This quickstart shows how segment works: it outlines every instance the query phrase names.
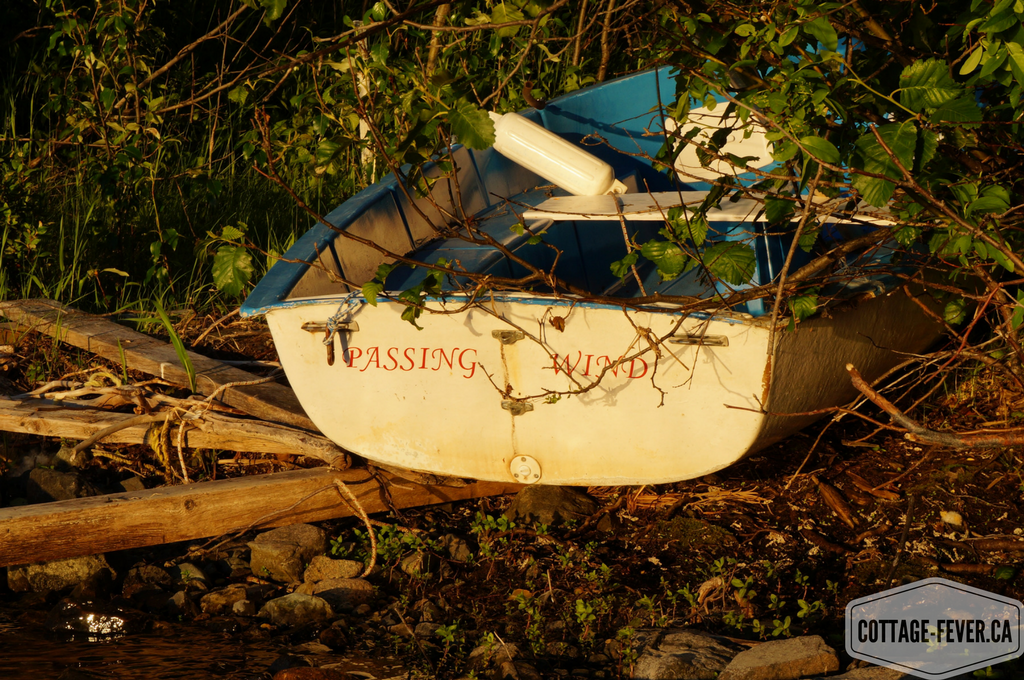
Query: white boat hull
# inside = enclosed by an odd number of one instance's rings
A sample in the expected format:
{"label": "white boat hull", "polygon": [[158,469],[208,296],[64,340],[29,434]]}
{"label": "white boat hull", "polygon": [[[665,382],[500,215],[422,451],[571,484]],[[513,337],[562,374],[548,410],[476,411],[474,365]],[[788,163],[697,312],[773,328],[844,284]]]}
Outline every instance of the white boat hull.
{"label": "white boat hull", "polygon": [[[322,334],[302,330],[303,324],[322,324],[337,310],[339,298],[280,307],[266,314],[278,351],[301,404],[324,434],[349,451],[391,466],[483,480],[533,482],[564,485],[662,483],[701,476],[728,466],[748,454],[805,426],[809,419],[770,415],[761,410],[770,332],[766,321],[746,316],[680,319],[679,315],[524,297],[452,314],[423,314],[421,332],[399,317],[405,307],[382,301],[376,308],[364,303],[349,319],[359,326],[337,343],[335,362],[329,367]],[[852,392],[841,366],[852,359],[874,375],[900,360],[884,348],[891,332],[880,328],[877,340],[844,328],[884,312],[884,306],[913,304],[901,294],[868,302],[818,330],[809,322],[795,333],[778,332],[780,357],[795,380],[777,374],[766,409],[780,403],[790,412],[840,404]],[[935,338],[904,319],[891,330],[921,335],[910,344],[924,347]],[[798,354],[826,338],[828,357],[813,349],[801,362]],[[676,344],[673,340],[690,335],[719,345]],[[461,300],[435,305],[437,312],[461,309]]]}

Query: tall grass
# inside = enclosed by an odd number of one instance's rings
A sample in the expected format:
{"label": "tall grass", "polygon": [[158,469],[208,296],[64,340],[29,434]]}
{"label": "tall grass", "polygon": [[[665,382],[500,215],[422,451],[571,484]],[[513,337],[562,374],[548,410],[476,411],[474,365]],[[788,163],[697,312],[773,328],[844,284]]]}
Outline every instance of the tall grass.
{"label": "tall grass", "polygon": [[[229,300],[213,286],[210,271],[214,238],[224,226],[247,225],[246,238],[260,251],[280,254],[311,223],[289,197],[256,172],[240,150],[242,138],[252,130],[252,108],[233,105],[225,95],[204,105],[199,116],[189,109],[162,117],[138,145],[143,157],[119,164],[117,156],[124,148],[104,149],[93,130],[77,144],[67,115],[43,112],[59,96],[89,100],[93,90],[74,80],[74,72],[64,81],[54,69],[67,64],[49,52],[48,39],[54,25],[30,29],[30,35],[0,46],[0,154],[0,299],[42,296],[95,311],[150,307],[150,300],[159,297],[171,307],[225,307],[237,305],[243,295]],[[140,55],[160,62],[209,28],[204,17],[219,17],[220,8],[193,0],[154,9],[167,45],[158,49],[139,41]],[[361,188],[358,171],[313,179],[298,164],[284,164],[302,198],[324,213]],[[219,47],[215,53],[200,50],[165,77],[167,96],[183,98],[222,61]],[[7,29],[18,35],[45,16],[17,16],[26,26],[0,27],[0,38]],[[255,256],[255,280],[262,276],[270,258]],[[288,88],[269,105],[288,107]],[[345,159],[346,167],[357,168],[357,150]],[[341,23],[335,9],[325,10],[332,24]],[[245,31],[262,26],[257,12]]]}

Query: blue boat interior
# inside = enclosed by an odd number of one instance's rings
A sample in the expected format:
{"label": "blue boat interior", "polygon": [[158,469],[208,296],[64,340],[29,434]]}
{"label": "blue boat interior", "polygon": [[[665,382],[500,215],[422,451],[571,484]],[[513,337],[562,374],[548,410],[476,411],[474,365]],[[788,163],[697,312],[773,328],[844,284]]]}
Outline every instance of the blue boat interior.
{"label": "blue boat interior", "polygon": [[[391,175],[348,200],[307,233],[286,254],[261,281],[242,308],[243,315],[261,314],[272,307],[349,292],[347,281],[359,285],[373,279],[378,266],[387,260],[383,250],[432,264],[443,258],[460,270],[513,279],[528,276],[529,270],[500,251],[497,243],[531,266],[550,271],[567,284],[592,294],[628,298],[654,294],[700,297],[729,292],[727,284],[707,282],[699,267],[664,282],[653,264],[640,258],[636,272],[619,279],[609,266],[627,255],[625,232],[632,244],[639,245],[657,237],[663,223],[647,221],[589,220],[541,221],[523,225],[522,212],[564,192],[491,149],[480,151],[458,148],[452,155],[455,171],[446,175],[435,165],[423,171],[433,182],[429,195],[418,195]],[[641,73],[561,97],[540,111],[529,110],[522,114],[608,162],[631,192],[708,190],[707,184],[681,182],[674,172],[660,172],[651,163],[664,143],[662,110],[657,101],[671,101],[675,86],[666,69]],[[779,272],[792,238],[767,232],[763,222],[712,223],[707,240],[741,240],[754,247],[757,268],[750,286],[770,283]],[[385,291],[398,292],[419,284],[428,273],[425,267],[397,267],[385,280]],[[758,316],[767,311],[760,299],[742,304],[734,310]],[[473,286],[467,277],[449,277],[444,287],[452,292]],[[552,292],[540,281],[531,289],[538,293]],[[529,242],[536,234],[542,241]]]}

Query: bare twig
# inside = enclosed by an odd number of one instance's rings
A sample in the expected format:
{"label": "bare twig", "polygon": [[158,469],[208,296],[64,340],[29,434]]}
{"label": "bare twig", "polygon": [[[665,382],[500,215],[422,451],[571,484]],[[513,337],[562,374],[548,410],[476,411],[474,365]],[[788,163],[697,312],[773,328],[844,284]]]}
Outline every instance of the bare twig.
{"label": "bare twig", "polygon": [[204,339],[216,328],[225,321],[230,318],[239,314],[241,308],[237,308],[218,319],[199,335],[192,344],[194,347],[199,345],[203,339]]}

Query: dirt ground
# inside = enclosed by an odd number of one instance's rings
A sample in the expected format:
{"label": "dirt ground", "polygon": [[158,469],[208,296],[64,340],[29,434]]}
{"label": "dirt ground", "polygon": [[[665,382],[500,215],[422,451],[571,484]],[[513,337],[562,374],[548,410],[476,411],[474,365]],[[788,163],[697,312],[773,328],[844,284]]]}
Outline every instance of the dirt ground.
{"label": "dirt ground", "polygon": [[[511,498],[497,498],[397,512],[378,533],[379,621],[398,611],[415,620],[430,602],[445,611],[441,633],[426,641],[411,641],[371,625],[347,643],[352,651],[371,654],[383,646],[446,678],[465,672],[469,652],[490,634],[518,645],[543,668],[610,668],[626,677],[635,653],[628,642],[637,628],[684,624],[739,639],[760,641],[815,631],[841,649],[844,606],[852,599],[921,578],[939,576],[1024,600],[1024,579],[1020,569],[1024,546],[1024,462],[1018,449],[955,450],[919,445],[853,416],[836,423],[823,422],[718,474],[668,485],[587,489],[602,505],[595,515],[557,527],[513,525],[501,515]],[[950,373],[913,414],[931,429],[959,431],[1017,425],[1024,417],[1024,394],[998,372]],[[2,344],[14,344],[0,367],[0,392],[23,393],[39,383],[102,365],[94,357],[39,337],[8,334]],[[260,323],[229,318],[204,337],[195,349],[217,359],[275,360],[270,334]],[[121,461],[95,456],[86,472],[101,486],[155,468],[151,450],[143,446],[116,447]],[[313,464],[270,456],[205,456],[198,477],[215,465],[217,478]],[[59,441],[5,433],[0,473],[17,469],[34,452],[57,449]],[[362,526],[354,520],[327,523],[337,557],[364,558],[369,548]],[[446,534],[465,538],[471,554],[456,561],[440,547]],[[178,331],[188,341],[195,341],[215,318],[183,319]],[[411,575],[401,568],[403,559],[414,553],[425,555],[431,568]],[[928,389],[927,383],[900,395],[906,403]],[[146,484],[164,483],[163,476],[150,472]],[[869,406],[862,411],[880,422],[888,422]]]}

